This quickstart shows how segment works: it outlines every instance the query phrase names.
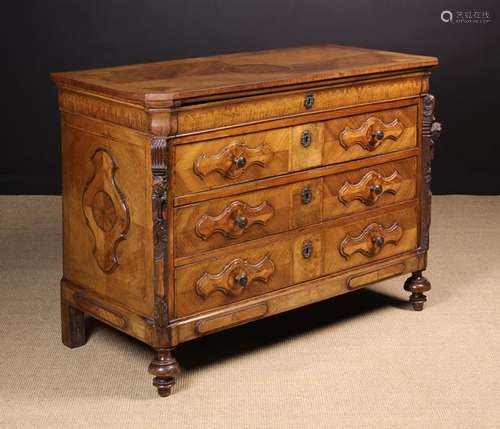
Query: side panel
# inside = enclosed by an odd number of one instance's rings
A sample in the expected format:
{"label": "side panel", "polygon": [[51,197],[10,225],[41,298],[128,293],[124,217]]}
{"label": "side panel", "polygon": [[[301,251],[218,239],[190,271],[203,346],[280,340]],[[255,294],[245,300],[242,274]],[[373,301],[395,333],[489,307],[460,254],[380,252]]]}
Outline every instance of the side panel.
{"label": "side panel", "polygon": [[150,139],[146,135],[100,121],[68,113],[62,113],[62,126],[64,245],[64,255],[63,264],[64,278],[81,287],[84,292],[112,300],[139,314],[150,317],[153,313],[153,260],[150,153]]}

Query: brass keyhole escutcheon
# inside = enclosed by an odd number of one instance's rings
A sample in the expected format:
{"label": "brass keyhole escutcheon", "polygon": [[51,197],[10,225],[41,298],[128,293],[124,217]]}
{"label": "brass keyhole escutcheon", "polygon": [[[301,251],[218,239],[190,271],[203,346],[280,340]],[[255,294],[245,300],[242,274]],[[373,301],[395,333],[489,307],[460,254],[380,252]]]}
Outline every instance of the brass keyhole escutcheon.
{"label": "brass keyhole escutcheon", "polygon": [[302,203],[304,204],[308,204],[311,203],[313,196],[313,192],[310,186],[305,186],[302,191],[301,194]]}
{"label": "brass keyhole escutcheon", "polygon": [[304,259],[308,259],[311,258],[313,251],[313,245],[311,240],[305,240],[302,247],[302,255]]}
{"label": "brass keyhole escutcheon", "polygon": [[310,146],[312,142],[312,133],[308,130],[306,130],[302,133],[300,142],[303,147],[306,148]]}
{"label": "brass keyhole escutcheon", "polygon": [[310,109],[313,107],[315,99],[314,97],[314,93],[311,92],[306,94],[304,100],[304,106],[306,109]]}

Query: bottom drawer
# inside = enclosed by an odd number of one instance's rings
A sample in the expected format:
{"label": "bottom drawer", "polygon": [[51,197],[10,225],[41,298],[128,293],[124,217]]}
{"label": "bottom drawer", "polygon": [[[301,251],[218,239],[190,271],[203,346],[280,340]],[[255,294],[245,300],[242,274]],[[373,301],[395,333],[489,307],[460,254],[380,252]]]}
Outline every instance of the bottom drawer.
{"label": "bottom drawer", "polygon": [[375,215],[328,222],[295,232],[283,233],[276,236],[215,251],[193,263],[175,269],[175,317],[183,317],[220,306],[226,305],[305,281],[360,266],[381,259],[390,257],[416,249],[417,243],[417,205],[395,208]]}

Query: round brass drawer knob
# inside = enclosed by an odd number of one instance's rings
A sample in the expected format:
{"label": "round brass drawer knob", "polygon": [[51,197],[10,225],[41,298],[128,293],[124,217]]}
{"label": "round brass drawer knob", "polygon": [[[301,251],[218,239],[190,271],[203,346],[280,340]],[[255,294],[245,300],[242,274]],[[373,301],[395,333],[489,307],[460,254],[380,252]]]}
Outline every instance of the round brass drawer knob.
{"label": "round brass drawer knob", "polygon": [[371,192],[378,195],[379,194],[381,194],[383,189],[381,185],[379,184],[375,185],[373,185],[370,189]]}
{"label": "round brass drawer knob", "polygon": [[385,242],[384,237],[380,236],[375,236],[377,237],[374,237],[372,241],[373,241],[374,245],[380,248],[383,246]]}
{"label": "round brass drawer knob", "polygon": [[243,156],[239,156],[234,159],[234,162],[237,168],[243,168],[246,164],[246,158]]}
{"label": "round brass drawer knob", "polygon": [[235,222],[239,228],[243,229],[247,227],[248,223],[248,219],[246,217],[242,216],[237,216],[235,220]]}
{"label": "round brass drawer knob", "polygon": [[241,273],[243,274],[236,275],[234,278],[235,282],[240,285],[240,286],[245,287],[248,285],[248,277],[246,273]]}

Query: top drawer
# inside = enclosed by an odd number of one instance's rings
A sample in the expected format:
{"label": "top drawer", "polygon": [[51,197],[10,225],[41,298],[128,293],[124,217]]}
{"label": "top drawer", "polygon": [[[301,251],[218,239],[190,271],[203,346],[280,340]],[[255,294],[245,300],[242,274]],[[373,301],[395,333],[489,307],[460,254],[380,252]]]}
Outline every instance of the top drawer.
{"label": "top drawer", "polygon": [[274,176],[300,170],[357,159],[410,148],[416,146],[417,105],[386,110],[317,122],[224,138],[203,142],[175,146],[175,161],[174,165],[175,191],[176,196],[230,185],[252,180]]}
{"label": "top drawer", "polygon": [[251,96],[178,108],[177,125],[177,131],[180,135],[227,127],[322,111],[333,110],[357,105],[368,104],[417,96],[426,91],[428,84],[427,74],[415,73],[410,75],[388,78],[367,80],[362,82],[348,82],[335,85],[305,90],[288,91],[265,95]]}

